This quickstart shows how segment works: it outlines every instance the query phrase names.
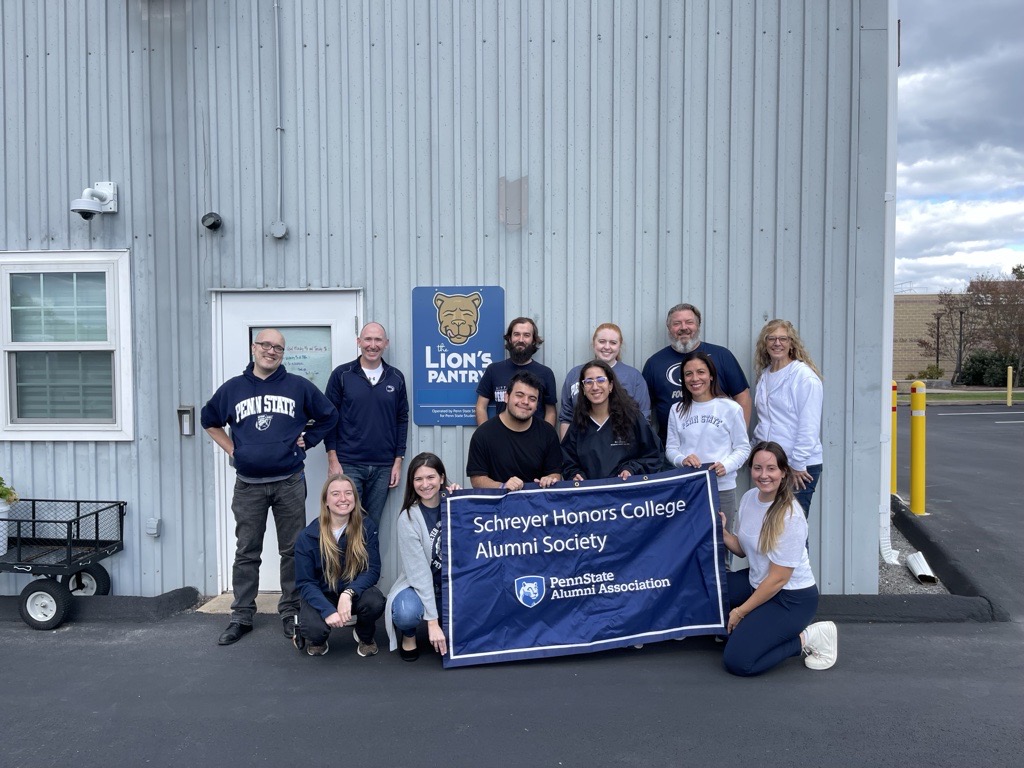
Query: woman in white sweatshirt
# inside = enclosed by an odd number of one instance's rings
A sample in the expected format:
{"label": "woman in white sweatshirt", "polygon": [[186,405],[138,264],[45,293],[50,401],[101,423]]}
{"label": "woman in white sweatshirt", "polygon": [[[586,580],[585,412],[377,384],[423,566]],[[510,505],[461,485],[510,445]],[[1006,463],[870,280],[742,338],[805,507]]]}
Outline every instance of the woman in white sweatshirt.
{"label": "woman in white sweatshirt", "polygon": [[795,497],[807,516],[813,494],[822,471],[822,445],[820,437],[823,395],[822,377],[804,346],[794,326],[787,320],[775,319],[769,321],[760,332],[756,346],[754,365],[757,374],[754,403],[758,420],[753,433],[753,442],[774,441],[781,445],[787,455],[792,471],[792,480]]}
{"label": "woman in white sweatshirt", "polygon": [[669,415],[666,445],[666,458],[674,467],[699,467],[707,463],[718,478],[719,510],[726,516],[728,531],[732,529],[736,511],[736,472],[748,457],[750,449],[742,408],[733,400],[725,396],[719,388],[717,370],[711,358],[699,350],[685,362],[682,369],[683,389],[681,400],[673,408]]}

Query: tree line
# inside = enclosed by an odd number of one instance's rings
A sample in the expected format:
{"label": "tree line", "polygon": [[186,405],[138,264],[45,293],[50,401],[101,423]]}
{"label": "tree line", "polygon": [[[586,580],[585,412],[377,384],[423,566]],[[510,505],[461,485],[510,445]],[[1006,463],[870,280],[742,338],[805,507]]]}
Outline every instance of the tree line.
{"label": "tree line", "polygon": [[[917,339],[918,346],[928,354],[941,356],[956,361],[951,380],[952,384],[994,386],[1003,386],[1006,382],[1006,367],[1014,367],[1014,386],[1021,384],[1021,370],[1024,365],[1024,263],[1012,268],[1010,277],[981,273],[971,280],[963,292],[944,291],[939,294],[939,309],[926,327],[927,338]],[[932,371],[936,366],[930,366],[927,372],[937,374],[929,378],[943,378],[942,370]]]}

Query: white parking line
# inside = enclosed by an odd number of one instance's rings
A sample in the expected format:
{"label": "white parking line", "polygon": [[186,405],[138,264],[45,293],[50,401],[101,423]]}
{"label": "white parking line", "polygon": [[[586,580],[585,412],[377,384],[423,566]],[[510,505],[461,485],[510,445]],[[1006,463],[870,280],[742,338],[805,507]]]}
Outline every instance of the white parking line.
{"label": "white parking line", "polygon": [[1024,415],[1024,412],[1015,412],[1013,411],[997,414],[991,411],[985,412],[950,413],[945,413],[941,411],[933,414],[936,416],[984,416],[1007,415],[1013,416]]}
{"label": "white parking line", "polygon": [[997,421],[993,423],[1000,424],[1024,424],[1024,420],[1020,420],[1022,421]]}

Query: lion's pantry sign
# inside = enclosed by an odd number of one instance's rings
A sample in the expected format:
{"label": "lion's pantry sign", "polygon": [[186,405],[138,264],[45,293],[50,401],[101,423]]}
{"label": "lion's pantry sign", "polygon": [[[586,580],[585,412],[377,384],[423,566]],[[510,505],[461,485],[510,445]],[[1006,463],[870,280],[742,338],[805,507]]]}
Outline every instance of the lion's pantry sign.
{"label": "lion's pantry sign", "polygon": [[504,289],[496,286],[456,287],[416,287],[412,292],[414,361],[413,384],[414,394],[413,417],[416,425],[475,425],[476,388],[487,366],[504,358]]}

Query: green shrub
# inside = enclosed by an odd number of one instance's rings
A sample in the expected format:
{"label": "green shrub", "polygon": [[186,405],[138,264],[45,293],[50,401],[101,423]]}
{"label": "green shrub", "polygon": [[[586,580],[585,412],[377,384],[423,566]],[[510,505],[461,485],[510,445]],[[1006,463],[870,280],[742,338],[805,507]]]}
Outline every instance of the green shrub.
{"label": "green shrub", "polygon": [[944,370],[936,365],[932,364],[917,373],[920,379],[928,379],[935,380],[944,378]]}
{"label": "green shrub", "polygon": [[960,381],[966,385],[997,387],[1006,385],[1006,368],[1015,362],[1012,358],[993,351],[982,350],[971,353],[963,363]]}

